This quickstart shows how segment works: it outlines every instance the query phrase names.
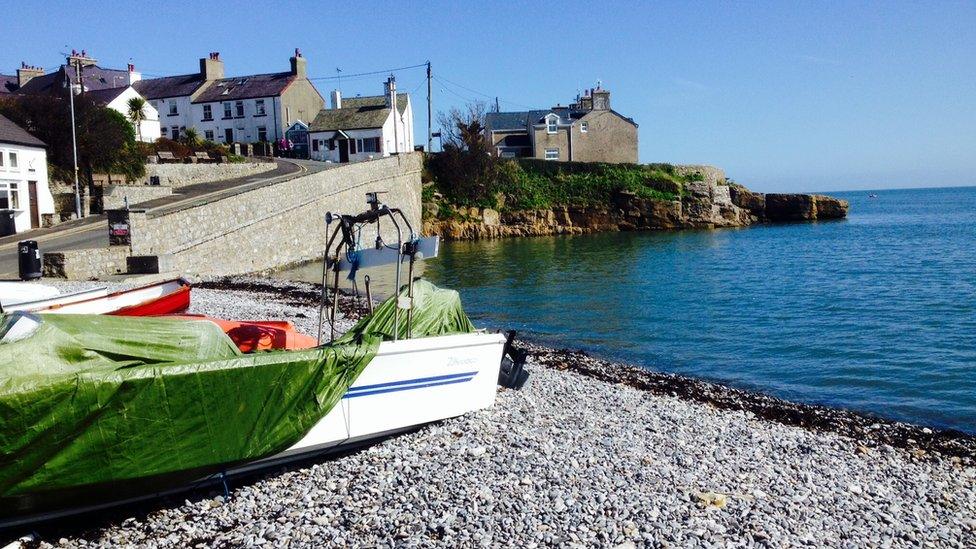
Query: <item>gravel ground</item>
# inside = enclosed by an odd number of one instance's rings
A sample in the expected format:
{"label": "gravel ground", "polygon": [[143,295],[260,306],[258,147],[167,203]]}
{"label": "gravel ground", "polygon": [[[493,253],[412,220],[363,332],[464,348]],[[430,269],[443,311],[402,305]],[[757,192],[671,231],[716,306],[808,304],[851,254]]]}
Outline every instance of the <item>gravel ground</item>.
{"label": "gravel ground", "polygon": [[[195,492],[184,502],[158,502],[130,517],[88,518],[83,526],[51,526],[39,532],[39,545],[196,547],[364,545],[395,546],[777,546],[976,546],[976,471],[965,440],[946,453],[914,447],[915,439],[862,436],[831,428],[803,427],[770,420],[767,413],[691,397],[682,390],[656,391],[637,383],[593,372],[615,366],[576,354],[535,346],[528,367],[532,376],[522,391],[500,390],[493,408],[435,424],[340,457],[307,464],[233,485],[229,501],[214,492]],[[314,287],[241,279],[232,283],[208,282],[194,289],[192,311],[240,319],[288,318],[307,334],[315,331]],[[355,305],[345,298],[342,309],[355,317]]]}

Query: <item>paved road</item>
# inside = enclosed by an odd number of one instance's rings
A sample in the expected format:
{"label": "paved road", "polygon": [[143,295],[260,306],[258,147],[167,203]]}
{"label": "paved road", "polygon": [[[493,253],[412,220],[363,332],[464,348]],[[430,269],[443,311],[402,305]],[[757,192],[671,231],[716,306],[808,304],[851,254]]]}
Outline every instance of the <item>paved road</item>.
{"label": "paved road", "polygon": [[[233,179],[187,186],[175,191],[173,195],[132,206],[146,209],[149,216],[159,215],[221,198],[256,188],[327,169],[332,165],[311,161],[278,159],[276,169],[259,174]],[[0,279],[16,278],[18,273],[17,242],[28,239],[37,240],[42,253],[48,252],[92,248],[108,246],[108,230],[104,214],[62,224],[54,228],[34,230],[0,239]]]}

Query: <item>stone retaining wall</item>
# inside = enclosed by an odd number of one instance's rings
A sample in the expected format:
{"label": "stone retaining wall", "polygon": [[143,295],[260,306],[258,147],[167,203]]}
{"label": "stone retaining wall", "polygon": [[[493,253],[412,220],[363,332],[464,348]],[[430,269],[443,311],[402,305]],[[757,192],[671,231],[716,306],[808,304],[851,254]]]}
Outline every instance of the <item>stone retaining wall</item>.
{"label": "stone retaining wall", "polygon": [[245,162],[241,163],[203,164],[146,164],[146,176],[135,182],[135,184],[147,185],[151,176],[158,176],[160,180],[160,186],[165,186],[177,188],[189,185],[244,177],[274,170],[277,165],[273,162]]}
{"label": "stone retaining wall", "polygon": [[[357,213],[366,209],[365,196],[366,191],[388,191],[380,197],[383,202],[403,209],[414,228],[419,234],[421,215],[420,207],[422,158],[418,152],[365,162],[346,165],[303,176],[178,211],[153,217],[143,212],[131,212],[132,254],[137,255],[172,254],[175,269],[190,274],[235,274],[255,272],[320,257],[325,244],[326,230],[324,218],[326,212]],[[392,235],[386,234],[384,238],[392,240]]]}
{"label": "stone retaining wall", "polygon": [[128,198],[128,203],[130,207],[134,206],[140,203],[162,197],[169,196],[172,194],[172,187],[166,186],[144,185],[117,185],[113,184],[105,187],[102,196],[102,204],[103,210],[118,209],[123,208],[125,204],[125,198]]}
{"label": "stone retaining wall", "polygon": [[70,280],[88,280],[118,273],[126,273],[127,265],[128,247],[115,247],[113,248],[106,248],[71,250],[56,252],[48,252],[43,254],[43,277],[66,278]]}

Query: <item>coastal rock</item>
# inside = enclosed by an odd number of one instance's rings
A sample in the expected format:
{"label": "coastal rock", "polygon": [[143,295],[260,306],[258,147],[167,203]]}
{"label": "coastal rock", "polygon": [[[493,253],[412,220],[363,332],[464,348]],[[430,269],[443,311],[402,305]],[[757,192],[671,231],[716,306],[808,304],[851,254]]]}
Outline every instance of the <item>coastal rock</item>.
{"label": "coastal rock", "polygon": [[841,219],[847,216],[849,205],[848,201],[824,195],[814,195],[817,212],[817,219]]}
{"label": "coastal rock", "polygon": [[789,221],[809,221],[817,218],[817,212],[816,201],[813,195],[797,194],[766,193],[765,198],[765,216],[767,220],[776,222]]}
{"label": "coastal rock", "polygon": [[766,202],[764,193],[754,192],[740,185],[729,185],[730,197],[734,205],[747,210],[753,215],[761,219],[765,217],[765,208]]}

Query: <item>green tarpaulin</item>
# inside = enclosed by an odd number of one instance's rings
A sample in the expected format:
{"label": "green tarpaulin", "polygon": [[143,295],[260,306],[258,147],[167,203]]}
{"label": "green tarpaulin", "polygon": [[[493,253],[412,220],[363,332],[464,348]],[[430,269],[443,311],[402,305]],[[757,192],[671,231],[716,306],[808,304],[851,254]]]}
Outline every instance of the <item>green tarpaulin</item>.
{"label": "green tarpaulin", "polygon": [[[38,328],[19,340],[9,331],[0,346],[0,517],[46,507],[88,502],[94,497],[118,498],[179,485],[233,465],[273,455],[294,444],[335,405],[373,357],[381,341],[393,333],[393,297],[334,344],[308,350],[241,353],[216,325],[206,321],[78,315],[44,315]],[[413,338],[472,331],[473,327],[461,308],[458,294],[419,280],[415,285]],[[2,318],[6,328],[18,317],[7,316]],[[401,335],[406,331],[405,314],[401,314]]]}

